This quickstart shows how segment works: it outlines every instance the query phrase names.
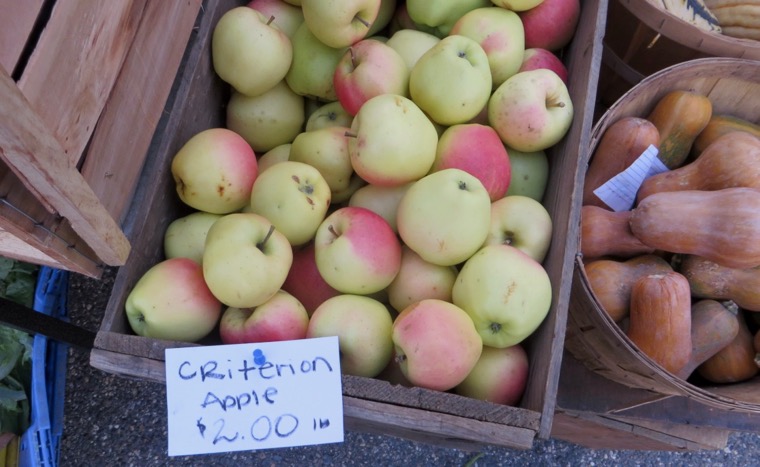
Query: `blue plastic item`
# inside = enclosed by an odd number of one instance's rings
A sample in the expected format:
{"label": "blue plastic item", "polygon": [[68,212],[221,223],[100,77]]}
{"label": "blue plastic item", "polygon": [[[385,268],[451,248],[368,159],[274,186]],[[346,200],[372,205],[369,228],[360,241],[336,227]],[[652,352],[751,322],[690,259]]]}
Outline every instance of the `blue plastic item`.
{"label": "blue plastic item", "polygon": [[[60,442],[63,432],[63,416],[68,344],[53,340],[39,334],[34,337],[32,359],[31,425],[21,437],[19,461],[19,467],[55,467],[59,465]],[[34,310],[68,322],[67,311],[68,272],[42,266],[39,271],[33,306]]]}

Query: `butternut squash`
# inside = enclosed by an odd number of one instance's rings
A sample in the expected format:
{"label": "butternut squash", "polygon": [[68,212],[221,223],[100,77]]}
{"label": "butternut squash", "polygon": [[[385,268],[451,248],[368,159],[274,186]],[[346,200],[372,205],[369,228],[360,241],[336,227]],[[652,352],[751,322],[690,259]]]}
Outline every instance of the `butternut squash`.
{"label": "butternut squash", "polygon": [[729,344],[707,360],[697,368],[697,372],[704,378],[713,383],[735,383],[745,381],[760,373],[760,369],[755,362],[755,350],[753,344],[753,336],[740,312],[739,321],[739,331],[733,340]]}
{"label": "butternut squash", "polygon": [[741,269],[752,268],[760,264],[760,192],[750,188],[739,187],[712,191],[692,190],[656,193],[645,198],[636,206],[630,219],[631,232],[643,243],[655,249],[675,253],[690,254],[702,256],[723,266]]}
{"label": "butternut squash", "polygon": [[692,255],[684,255],[677,270],[686,277],[690,284],[692,295],[699,298],[709,298],[717,300],[731,300],[744,310],[760,311],[760,267],[745,269],[738,269],[722,266],[703,257]]}
{"label": "butternut squash", "polygon": [[695,158],[708,146],[715,140],[721,136],[733,132],[745,132],[760,138],[760,126],[747,120],[738,117],[727,115],[712,115],[711,119],[695,140],[692,146],[692,152],[691,157]]}
{"label": "butternut squash", "polygon": [[694,372],[696,368],[723,348],[732,342],[739,330],[740,324],[737,314],[739,309],[734,305],[729,306],[715,300],[705,299],[692,302],[691,322],[692,352],[688,364],[676,375],[685,380]]}
{"label": "butternut squash", "polygon": [[602,308],[614,322],[619,322],[628,316],[631,302],[631,290],[635,282],[640,278],[651,274],[664,273],[672,271],[670,264],[661,257],[654,255],[642,255],[623,261],[604,259],[595,260],[583,265],[585,273],[594,296]]}
{"label": "butternut squash", "polygon": [[668,168],[673,169],[681,166],[689,155],[693,142],[706,126],[712,115],[712,104],[708,97],[689,91],[678,90],[669,92],[660,98],[647,118],[658,130],[660,135],[659,158]]}
{"label": "butternut squash", "polygon": [[647,275],[637,280],[631,290],[630,320],[627,335],[641,351],[666,370],[674,374],[679,374],[690,360],[692,351],[691,326],[691,299],[688,282],[682,275],[676,272]]}
{"label": "butternut squash", "polygon": [[666,191],[695,190],[716,190],[732,187],[748,187],[760,190],[760,139],[748,133],[736,132],[721,136],[703,151],[697,159],[676,169],[651,176],[643,182],[637,194],[637,198],[641,200],[654,193]]}
{"label": "butternut squash", "polygon": [[651,145],[659,146],[659,133],[654,124],[643,118],[631,116],[621,118],[613,123],[604,131],[591,159],[585,177],[582,203],[608,209],[607,205],[592,192],[596,189],[627,168]]}
{"label": "butternut squash", "polygon": [[613,212],[597,206],[588,205],[581,208],[581,252],[584,257],[591,259],[606,256],[613,256],[625,258],[654,252],[654,248],[647,246],[634,236],[630,228],[631,211],[625,211]]}

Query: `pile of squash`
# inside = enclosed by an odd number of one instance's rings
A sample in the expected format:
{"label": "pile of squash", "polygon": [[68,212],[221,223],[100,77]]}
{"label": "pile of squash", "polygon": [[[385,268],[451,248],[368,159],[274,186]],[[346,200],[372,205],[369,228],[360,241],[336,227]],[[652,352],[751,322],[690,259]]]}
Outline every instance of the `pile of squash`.
{"label": "pile of squash", "polygon": [[[681,89],[664,94],[647,117],[622,117],[605,129],[589,163],[584,189],[581,217],[581,250],[586,276],[597,301],[640,350],[672,374],[685,380],[691,378],[707,383],[734,383],[749,380],[760,373],[760,125],[729,115],[714,115],[709,97]],[[632,164],[651,144],[658,149],[658,157],[669,170],[645,179],[630,210],[613,212],[593,191]]]}

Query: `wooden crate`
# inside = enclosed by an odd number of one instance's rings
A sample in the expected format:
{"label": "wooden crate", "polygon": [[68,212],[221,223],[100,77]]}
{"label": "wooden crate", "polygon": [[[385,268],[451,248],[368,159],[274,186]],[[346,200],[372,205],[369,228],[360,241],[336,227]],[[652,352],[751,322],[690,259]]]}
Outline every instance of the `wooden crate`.
{"label": "wooden crate", "polygon": [[552,437],[596,449],[619,449],[684,451],[721,449],[726,446],[729,434],[734,431],[760,432],[760,414],[749,411],[720,409],[700,402],[690,397],[664,394],[640,388],[632,388],[610,380],[592,371],[568,353],[563,358]]}
{"label": "wooden crate", "polygon": [[[550,434],[560,367],[574,259],[576,255],[580,192],[577,177],[580,150],[588,146],[601,52],[601,37],[606,16],[606,0],[583,0],[579,28],[564,57],[570,73],[569,87],[577,115],[565,139],[549,152],[551,168],[549,186],[544,202],[554,221],[554,233],[545,264],[553,285],[553,303],[547,319],[526,344],[531,360],[531,370],[526,394],[517,408],[473,400],[450,393],[397,386],[377,379],[343,376],[344,409],[348,428],[397,436],[454,447],[476,449],[488,444],[530,449],[536,436],[546,438]],[[197,29],[191,37],[172,101],[159,125],[124,227],[134,248],[128,262],[119,269],[108,306],[89,360],[94,367],[122,376],[164,382],[164,349],[188,344],[138,337],[131,332],[124,313],[124,302],[133,285],[148,268],[163,258],[162,243],[164,230],[171,221],[187,211],[179,203],[171,180],[170,159],[191,136],[204,129],[223,126],[228,87],[219,80],[212,69],[209,45],[210,34],[220,16],[241,0],[207,0]]]}
{"label": "wooden crate", "polygon": [[200,7],[201,0],[172,1],[154,0],[111,0],[107,2],[84,0],[0,0],[0,170],[0,255],[98,277],[104,265],[123,265],[129,257],[130,243],[121,228],[150,144]]}

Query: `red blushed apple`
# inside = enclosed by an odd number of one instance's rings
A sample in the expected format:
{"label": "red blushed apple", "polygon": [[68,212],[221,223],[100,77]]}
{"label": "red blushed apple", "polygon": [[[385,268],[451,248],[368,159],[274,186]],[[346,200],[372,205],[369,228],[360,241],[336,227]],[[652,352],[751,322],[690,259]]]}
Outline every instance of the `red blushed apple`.
{"label": "red blushed apple", "polygon": [[522,20],[525,34],[525,48],[543,48],[553,51],[559,50],[568,44],[574,35],[580,16],[580,0],[545,0],[533,8],[519,13]]}
{"label": "red blushed apple", "polygon": [[376,293],[387,287],[399,272],[401,263],[401,246],[398,237],[386,220],[369,209],[353,206],[346,206],[338,209],[328,216],[319,227],[314,240],[316,262],[318,269],[324,280],[334,288],[346,294],[366,295]]}
{"label": "red blushed apple", "polygon": [[319,272],[316,264],[314,243],[311,242],[300,248],[294,248],[293,253],[293,262],[282,288],[300,301],[303,304],[310,317],[318,306],[328,299],[341,293],[332,287],[324,280]]}
{"label": "red blushed apple", "polygon": [[450,168],[458,168],[478,178],[486,189],[492,202],[502,198],[508,190],[511,178],[511,168],[508,153],[497,132],[488,125],[471,123],[453,125],[445,129],[439,140],[436,153],[436,157],[430,173]]}
{"label": "red blushed apple", "polygon": [[499,348],[484,346],[480,358],[466,378],[454,390],[458,394],[476,399],[513,406],[518,404],[526,388],[529,372],[529,360],[526,352],[520,344],[505,348]]}
{"label": "red blushed apple", "polygon": [[373,39],[364,39],[350,46],[339,62],[334,72],[333,83],[339,102],[350,115],[355,116],[364,102],[375,96],[382,94],[408,95],[409,70],[404,60],[397,51],[383,42]]}
{"label": "red blushed apple", "polygon": [[228,307],[223,314],[219,325],[221,341],[225,344],[270,342],[301,339],[305,338],[309,323],[309,317],[303,305],[293,296],[286,292],[280,290],[271,298],[259,306],[252,308],[244,308]]}
{"label": "red blushed apple", "polygon": [[552,70],[567,84],[568,80],[568,72],[566,67],[556,54],[546,49],[538,48],[533,48],[525,50],[523,57],[522,64],[518,72],[533,70],[542,68]]}
{"label": "red blushed apple", "polygon": [[470,372],[480,357],[482,350],[482,340],[466,312],[449,302],[436,299],[426,299],[415,303],[404,309],[396,318],[393,324],[392,335],[396,360],[399,364],[404,376],[415,386],[442,391],[446,391],[460,384]]}

